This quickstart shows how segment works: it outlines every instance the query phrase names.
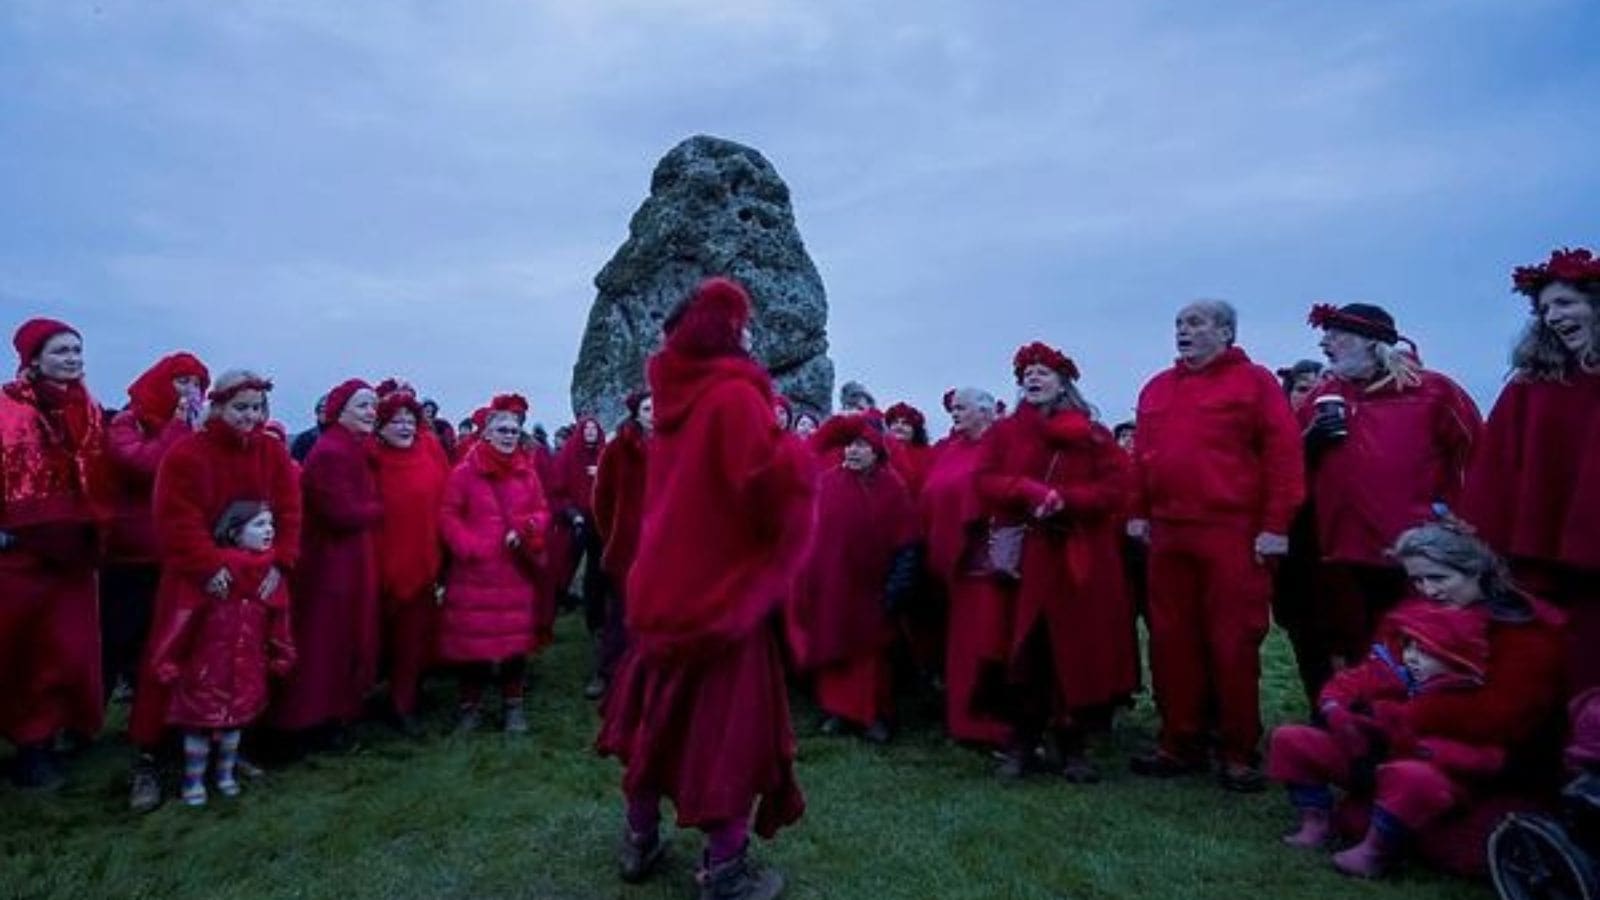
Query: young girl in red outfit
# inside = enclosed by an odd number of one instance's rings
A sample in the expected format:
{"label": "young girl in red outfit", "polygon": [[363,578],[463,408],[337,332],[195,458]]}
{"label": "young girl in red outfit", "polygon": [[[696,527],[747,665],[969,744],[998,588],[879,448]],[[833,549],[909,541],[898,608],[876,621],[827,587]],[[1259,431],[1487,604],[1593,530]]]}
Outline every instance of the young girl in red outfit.
{"label": "young girl in red outfit", "polygon": [[156,678],[171,689],[166,722],[183,730],[185,763],[181,797],[186,806],[204,806],[208,799],[204,779],[215,744],[215,787],[227,797],[237,796],[241,789],[234,775],[242,728],[260,716],[268,701],[267,673],[282,676],[292,668],[296,656],[289,625],[288,590],[283,578],[263,597],[260,589],[276,565],[274,516],[265,503],[240,500],[229,504],[213,530],[227,579],[192,580],[183,586],[179,608],[169,617],[154,654]]}

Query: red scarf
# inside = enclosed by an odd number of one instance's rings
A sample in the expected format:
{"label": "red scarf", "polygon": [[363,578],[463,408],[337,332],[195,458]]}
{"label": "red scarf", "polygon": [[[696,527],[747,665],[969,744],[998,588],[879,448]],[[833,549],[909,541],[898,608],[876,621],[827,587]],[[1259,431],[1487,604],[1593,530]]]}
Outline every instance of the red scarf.
{"label": "red scarf", "polygon": [[91,427],[90,416],[100,414],[99,409],[94,409],[81,379],[63,383],[30,376],[26,383],[31,390],[34,404],[41,414],[46,424],[46,437],[74,452],[81,447]]}

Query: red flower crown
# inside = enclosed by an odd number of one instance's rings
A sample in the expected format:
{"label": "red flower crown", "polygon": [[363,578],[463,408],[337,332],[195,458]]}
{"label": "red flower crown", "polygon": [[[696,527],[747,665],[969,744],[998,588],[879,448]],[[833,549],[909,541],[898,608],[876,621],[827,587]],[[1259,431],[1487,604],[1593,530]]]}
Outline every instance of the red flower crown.
{"label": "red flower crown", "polygon": [[1514,291],[1534,300],[1544,288],[1555,282],[1582,283],[1600,281],[1600,262],[1590,250],[1582,248],[1576,249],[1563,248],[1552,252],[1548,260],[1541,264],[1517,267],[1512,274]]}
{"label": "red flower crown", "polygon": [[238,394],[248,390],[260,391],[264,393],[273,391],[274,385],[270,379],[248,378],[222,389],[213,389],[207,396],[209,401],[216,404],[223,404]]}
{"label": "red flower crown", "polygon": [[491,400],[488,409],[497,412],[503,411],[512,413],[519,416],[523,416],[527,414],[530,408],[528,401],[521,395],[516,393],[498,394]]}
{"label": "red flower crown", "polygon": [[1015,355],[1013,362],[1016,381],[1020,384],[1025,370],[1030,365],[1041,365],[1061,373],[1068,381],[1077,381],[1080,376],[1079,370],[1072,359],[1059,351],[1041,342],[1035,341],[1020,348]]}
{"label": "red flower crown", "polygon": [[884,412],[884,422],[892,422],[902,420],[910,422],[914,427],[925,427],[926,423],[923,413],[907,403],[897,402]]}

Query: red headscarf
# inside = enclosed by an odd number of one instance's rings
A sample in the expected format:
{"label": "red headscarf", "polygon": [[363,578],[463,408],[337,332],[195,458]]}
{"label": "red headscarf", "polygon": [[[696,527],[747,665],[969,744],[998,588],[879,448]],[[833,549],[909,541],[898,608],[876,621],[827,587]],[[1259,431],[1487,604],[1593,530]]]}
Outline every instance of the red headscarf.
{"label": "red headscarf", "polygon": [[372,390],[372,386],[364,380],[357,378],[352,378],[343,382],[328,392],[320,422],[323,427],[330,426],[338,421],[346,406],[356,393],[363,390]]}
{"label": "red headscarf", "polygon": [[209,389],[211,382],[209,370],[196,356],[187,352],[176,352],[162,358],[135,380],[128,388],[129,404],[135,415],[147,429],[160,429],[170,421],[176,409],[179,398],[173,381],[184,376],[197,378],[202,395]]}

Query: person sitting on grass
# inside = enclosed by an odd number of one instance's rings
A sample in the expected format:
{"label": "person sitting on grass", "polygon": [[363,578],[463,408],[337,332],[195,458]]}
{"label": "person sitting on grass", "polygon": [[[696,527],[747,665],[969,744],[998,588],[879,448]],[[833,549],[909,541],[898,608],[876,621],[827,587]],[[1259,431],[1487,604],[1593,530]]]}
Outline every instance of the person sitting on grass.
{"label": "person sitting on grass", "polygon": [[241,731],[260,717],[268,702],[268,674],[285,675],[295,663],[286,580],[279,578],[263,589],[276,564],[274,515],[264,502],[238,500],[228,506],[213,530],[223,568],[207,581],[192,577],[179,585],[174,611],[166,617],[154,653],[156,679],[170,688],[166,723],[183,731],[184,765],[181,798],[188,807],[204,806],[208,800],[204,779],[215,743],[215,787],[227,798],[241,793],[235,775]]}
{"label": "person sitting on grass", "polygon": [[[1270,740],[1269,776],[1286,785],[1300,824],[1284,841],[1292,847],[1319,848],[1332,841],[1336,824],[1332,787],[1344,787],[1358,804],[1370,798],[1370,819],[1361,842],[1334,855],[1333,866],[1347,875],[1377,878],[1393,867],[1410,841],[1424,842],[1506,786],[1554,768],[1554,746],[1540,740],[1545,724],[1559,720],[1562,693],[1561,614],[1510,587],[1500,560],[1478,539],[1454,524],[1429,524],[1403,532],[1392,551],[1421,597],[1405,601],[1381,622],[1372,652],[1364,663],[1341,671],[1324,687],[1318,703],[1323,725],[1290,725],[1275,729]],[[1450,843],[1473,846],[1481,858],[1483,842],[1457,838]],[[1474,869],[1470,862],[1451,868]]]}

